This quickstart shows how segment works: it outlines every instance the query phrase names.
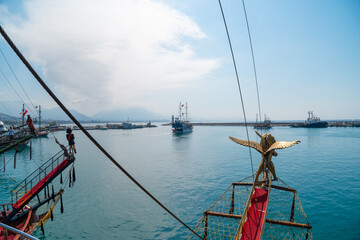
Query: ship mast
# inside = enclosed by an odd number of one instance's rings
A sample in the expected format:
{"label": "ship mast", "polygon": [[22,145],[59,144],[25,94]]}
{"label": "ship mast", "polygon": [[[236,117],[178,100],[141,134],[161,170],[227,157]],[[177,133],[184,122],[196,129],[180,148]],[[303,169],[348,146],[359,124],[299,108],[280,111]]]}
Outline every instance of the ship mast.
{"label": "ship mast", "polygon": [[24,116],[25,108],[23,103],[22,114],[22,125],[24,125],[24,121],[25,123],[24,118],[25,114]]}
{"label": "ship mast", "polygon": [[41,105],[39,105],[39,131],[41,127]]}
{"label": "ship mast", "polygon": [[182,105],[181,106],[181,102],[180,100],[179,109],[179,119],[181,122],[181,115],[182,115],[181,111]]}
{"label": "ship mast", "polygon": [[188,121],[188,106],[186,101],[186,106],[185,107],[186,111],[185,115],[186,117],[186,121]]}

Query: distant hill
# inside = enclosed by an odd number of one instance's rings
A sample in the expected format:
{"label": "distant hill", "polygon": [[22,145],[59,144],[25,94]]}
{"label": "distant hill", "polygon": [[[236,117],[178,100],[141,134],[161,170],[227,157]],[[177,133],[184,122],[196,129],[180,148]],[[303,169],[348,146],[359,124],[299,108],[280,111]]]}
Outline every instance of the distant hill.
{"label": "distant hill", "polygon": [[[42,113],[42,118],[45,120],[58,120],[69,121],[70,119],[63,111],[62,109],[58,108],[52,108],[54,109],[43,110]],[[75,110],[70,110],[70,111],[77,120],[82,121],[90,121],[93,119]]]}
{"label": "distant hill", "polygon": [[3,121],[17,121],[21,119],[20,117],[16,117],[2,113],[0,113],[0,120]]}
{"label": "distant hill", "polygon": [[[112,110],[102,111],[90,117],[79,112],[75,110],[69,110],[74,116],[78,120],[83,122],[98,121],[116,121],[120,122],[125,121],[129,118],[130,121],[139,121],[170,120],[170,116],[164,116],[164,115],[151,112],[143,108],[137,107],[132,108],[122,109],[116,109]],[[42,108],[42,119],[45,121],[70,121],[69,117],[58,107],[50,109],[46,109]],[[8,114],[0,113],[0,120],[7,121],[15,121],[21,119],[21,115],[18,114],[21,112],[22,105],[18,102],[7,102],[7,106],[12,111]],[[33,118],[37,118],[39,116],[34,116],[34,112],[29,112]]]}
{"label": "distant hill", "polygon": [[130,121],[143,121],[164,120],[170,117],[168,117],[161,114],[154,113],[142,108],[128,108],[126,109],[118,109],[112,110],[102,111],[92,116],[92,119],[100,121],[102,120],[105,121],[125,121],[129,118]]}

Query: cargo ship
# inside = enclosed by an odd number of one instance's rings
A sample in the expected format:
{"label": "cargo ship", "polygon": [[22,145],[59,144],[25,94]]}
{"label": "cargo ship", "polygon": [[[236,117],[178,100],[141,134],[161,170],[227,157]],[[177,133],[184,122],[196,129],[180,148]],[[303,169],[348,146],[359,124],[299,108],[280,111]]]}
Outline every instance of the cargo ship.
{"label": "cargo ship", "polygon": [[295,127],[300,128],[298,127],[305,128],[327,128],[328,126],[328,122],[326,121],[321,121],[319,117],[314,116],[313,111],[308,111],[308,115],[309,115],[307,120],[303,123],[299,123],[291,125],[291,127]]}

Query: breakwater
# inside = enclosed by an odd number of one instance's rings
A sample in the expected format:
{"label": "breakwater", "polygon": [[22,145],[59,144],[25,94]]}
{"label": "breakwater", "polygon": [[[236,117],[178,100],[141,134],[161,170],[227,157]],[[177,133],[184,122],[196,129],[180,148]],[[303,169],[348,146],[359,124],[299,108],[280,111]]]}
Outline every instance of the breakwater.
{"label": "breakwater", "polygon": [[[328,121],[328,127],[360,127],[360,121]],[[245,126],[245,122],[235,122],[223,123],[197,122],[192,122],[193,126]],[[295,121],[285,121],[283,122],[271,122],[271,126],[273,127],[278,126],[284,127],[288,127],[292,125],[301,123],[303,122]],[[257,123],[251,122],[247,123],[248,126],[253,126]],[[166,123],[161,125],[165,126],[169,126],[172,124],[170,123]]]}

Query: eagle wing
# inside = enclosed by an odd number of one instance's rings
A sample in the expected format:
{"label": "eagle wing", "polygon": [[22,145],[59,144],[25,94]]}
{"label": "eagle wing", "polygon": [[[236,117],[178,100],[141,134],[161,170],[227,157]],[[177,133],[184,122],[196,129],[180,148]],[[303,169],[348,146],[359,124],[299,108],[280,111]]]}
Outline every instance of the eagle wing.
{"label": "eagle wing", "polygon": [[278,149],[282,149],[290,147],[296,144],[300,143],[300,141],[298,140],[289,142],[283,141],[278,141],[272,144],[269,149],[265,152],[265,154],[271,151],[272,150]]}
{"label": "eagle wing", "polygon": [[263,152],[262,148],[260,144],[252,141],[242,140],[232,137],[229,137],[230,139],[236,143],[240,144],[241,145],[251,147],[257,150],[258,152],[263,153]]}

